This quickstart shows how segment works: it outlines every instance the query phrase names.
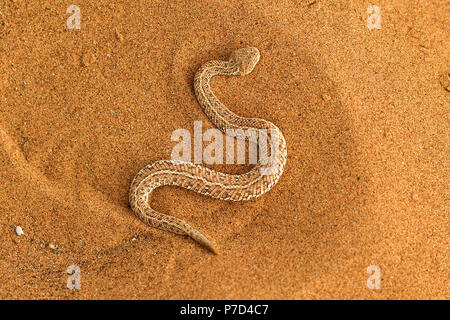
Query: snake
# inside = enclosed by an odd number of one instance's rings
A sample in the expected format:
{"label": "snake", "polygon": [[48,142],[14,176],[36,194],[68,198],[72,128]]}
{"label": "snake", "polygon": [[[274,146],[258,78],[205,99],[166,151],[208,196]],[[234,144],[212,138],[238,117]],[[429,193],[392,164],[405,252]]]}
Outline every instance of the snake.
{"label": "snake", "polygon": [[[251,129],[261,132],[270,132],[270,138],[267,144],[271,152],[271,156],[265,161],[258,159],[256,163],[248,172],[241,174],[231,174],[219,172],[198,164],[187,161],[175,160],[161,160],[153,162],[142,168],[136,175],[132,181],[129,196],[130,207],[138,218],[148,225],[152,227],[190,237],[213,253],[218,254],[218,250],[206,236],[183,220],[171,215],[161,213],[153,209],[149,203],[149,197],[153,190],[162,186],[178,186],[217,199],[233,201],[244,201],[259,197],[268,191],[276,184],[283,173],[287,157],[287,148],[285,139],[280,129],[268,120],[257,118],[248,118],[237,115],[225,106],[216,96],[211,89],[210,81],[213,76],[242,76],[250,74],[260,59],[260,51],[256,48],[251,46],[233,50],[228,60],[212,60],[202,64],[195,74],[194,79],[194,89],[196,97],[202,109],[211,122],[227,136],[231,132],[240,132]],[[245,140],[246,136],[237,133],[236,139]]]}

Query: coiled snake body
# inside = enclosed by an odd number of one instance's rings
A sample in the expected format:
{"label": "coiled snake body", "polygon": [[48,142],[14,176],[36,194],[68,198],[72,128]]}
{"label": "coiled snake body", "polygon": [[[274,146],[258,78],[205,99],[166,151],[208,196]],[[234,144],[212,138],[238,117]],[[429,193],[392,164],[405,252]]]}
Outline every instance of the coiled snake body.
{"label": "coiled snake body", "polygon": [[[150,226],[180,234],[189,236],[215,253],[218,251],[206,237],[183,220],[175,217],[158,212],[150,207],[148,200],[149,195],[155,188],[166,185],[172,185],[182,187],[217,199],[238,201],[251,199],[260,196],[272,188],[276,184],[283,172],[287,155],[286,143],[283,135],[277,126],[264,119],[240,117],[232,112],[222,104],[212,91],[210,87],[210,79],[216,75],[245,75],[250,73],[259,60],[260,56],[258,49],[251,47],[245,47],[234,51],[231,55],[229,61],[210,61],[202,65],[195,75],[194,86],[197,99],[203,110],[215,126],[225,133],[229,129],[237,130],[260,129],[271,131],[278,140],[278,156],[269,158],[268,162],[264,164],[260,161],[247,173],[238,175],[218,172],[205,167],[188,162],[169,160],[156,161],[142,168],[135,177],[131,185],[129,199],[131,208],[140,219]],[[276,168],[269,174],[262,174],[263,170],[269,167]]]}

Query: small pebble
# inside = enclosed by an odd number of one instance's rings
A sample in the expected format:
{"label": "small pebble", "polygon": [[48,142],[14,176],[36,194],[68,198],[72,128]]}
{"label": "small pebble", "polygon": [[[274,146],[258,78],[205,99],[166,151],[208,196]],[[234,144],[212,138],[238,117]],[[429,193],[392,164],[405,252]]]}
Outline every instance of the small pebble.
{"label": "small pebble", "polygon": [[17,235],[20,236],[24,234],[23,230],[20,226],[16,226],[15,230]]}
{"label": "small pebble", "polygon": [[323,100],[327,101],[331,100],[331,97],[329,95],[325,94],[322,95]]}
{"label": "small pebble", "polygon": [[57,249],[57,246],[55,244],[51,243],[48,244],[50,245],[48,245],[50,249],[55,250]]}

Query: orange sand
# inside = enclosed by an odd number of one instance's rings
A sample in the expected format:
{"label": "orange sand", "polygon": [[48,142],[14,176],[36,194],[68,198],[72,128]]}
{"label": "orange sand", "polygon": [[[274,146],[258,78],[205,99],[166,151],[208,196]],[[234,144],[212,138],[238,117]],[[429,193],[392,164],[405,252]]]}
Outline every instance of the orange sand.
{"label": "orange sand", "polygon": [[[259,299],[345,298],[382,299],[449,298],[448,242],[449,182],[448,160],[449,130],[449,5],[447,1],[322,1],[109,1],[77,0],[82,16],[82,30],[69,30],[66,25],[68,1],[0,0],[0,261],[0,299],[46,298]],[[225,104],[239,115],[266,118],[279,126],[286,137],[289,152],[286,169],[279,183],[260,199],[239,203],[214,200],[182,189],[166,187],[155,190],[152,203],[155,209],[184,218],[218,244],[222,254],[216,257],[187,238],[151,228],[137,219],[127,205],[130,181],[140,168],[152,161],[171,158],[171,131],[181,128],[193,129],[193,120],[202,120],[205,127],[212,127],[195,100],[192,83],[195,71],[205,60],[226,59],[233,49],[248,45],[258,47],[262,58],[250,76],[214,78],[213,89]],[[382,26],[380,30],[366,28],[367,7],[373,3],[381,7]],[[67,267],[73,263],[81,267],[81,290],[66,289]],[[368,265],[381,267],[381,290],[369,290],[366,285]],[[247,166],[212,166],[227,172],[244,172]],[[25,234],[19,237],[14,230],[20,224]]]}

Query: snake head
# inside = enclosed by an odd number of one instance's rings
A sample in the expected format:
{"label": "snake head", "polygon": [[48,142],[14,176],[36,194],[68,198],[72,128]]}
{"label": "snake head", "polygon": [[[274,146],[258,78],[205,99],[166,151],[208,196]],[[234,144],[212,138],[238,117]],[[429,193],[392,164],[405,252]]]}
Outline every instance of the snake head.
{"label": "snake head", "polygon": [[260,58],[260,54],[258,49],[254,47],[248,47],[244,48],[241,48],[234,51],[232,53],[230,56],[229,62],[237,65],[238,69],[238,75],[246,75],[250,73],[258,62]]}

